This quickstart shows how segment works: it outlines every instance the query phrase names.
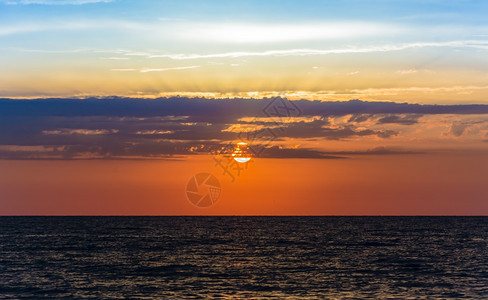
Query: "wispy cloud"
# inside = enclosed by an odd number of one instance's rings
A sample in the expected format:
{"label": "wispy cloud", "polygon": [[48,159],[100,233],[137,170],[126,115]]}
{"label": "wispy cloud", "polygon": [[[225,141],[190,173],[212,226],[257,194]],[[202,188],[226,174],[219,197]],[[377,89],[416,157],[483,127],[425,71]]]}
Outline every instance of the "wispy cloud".
{"label": "wispy cloud", "polygon": [[452,121],[448,131],[443,135],[446,136],[451,135],[456,137],[460,137],[464,135],[468,135],[470,133],[478,136],[480,132],[482,136],[484,135],[488,135],[488,117],[478,117],[476,118],[460,120],[456,120]]}
{"label": "wispy cloud", "polygon": [[141,69],[140,71],[141,73],[154,72],[160,72],[176,70],[182,70],[199,68],[201,66],[186,66],[184,67],[180,67],[162,68],[149,68]]}
{"label": "wispy cloud", "polygon": [[137,69],[129,68],[120,68],[116,69],[111,69],[111,71],[118,72],[126,72],[137,71]]}
{"label": "wispy cloud", "polygon": [[138,71],[142,73],[155,72],[160,72],[178,70],[183,70],[199,68],[201,66],[184,66],[182,67],[178,67],[158,68],[145,68],[141,69],[129,68],[117,68],[111,69],[111,71],[118,72],[127,72]]}
{"label": "wispy cloud", "polygon": [[5,36],[18,34],[33,33],[56,31],[62,31],[66,32],[75,31],[91,30],[95,29],[100,30],[104,29],[109,30],[120,30],[124,31],[131,30],[150,30],[151,27],[146,24],[119,20],[93,19],[91,20],[61,20],[40,22],[28,21],[21,23],[0,24],[0,36]]}
{"label": "wispy cloud", "polygon": [[[314,56],[336,54],[352,54],[401,51],[409,49],[432,48],[473,48],[477,49],[488,50],[488,40],[452,40],[454,41],[436,42],[418,42],[410,43],[388,44],[372,46],[359,46],[343,48],[317,49],[282,49],[259,51],[238,51],[206,54],[190,53],[164,53],[135,51],[127,49],[84,49],[62,50],[29,49],[21,48],[11,48],[9,49],[25,52],[50,53],[55,54],[64,53],[68,54],[73,53],[105,53],[114,55],[131,56],[138,56],[150,58],[165,58],[175,60],[219,59],[222,58],[229,58],[283,56]],[[0,28],[0,35],[9,33],[9,28]],[[416,70],[399,70],[399,72],[412,72]],[[348,74],[353,75],[360,73],[356,71]]]}
{"label": "wispy cloud", "polygon": [[170,130],[145,130],[141,131],[137,131],[136,134],[143,135],[162,135],[174,133],[174,131]]}
{"label": "wispy cloud", "polygon": [[130,58],[126,57],[100,57],[100,59],[107,60],[127,60]]}
{"label": "wispy cloud", "polygon": [[212,58],[234,58],[260,56],[307,56],[318,55],[341,54],[367,53],[376,52],[388,52],[405,50],[415,48],[441,47],[462,48],[467,48],[488,49],[488,41],[458,40],[460,41],[436,42],[408,43],[383,45],[367,47],[357,47],[326,49],[297,49],[275,50],[271,50],[256,52],[248,52],[244,51],[240,52],[230,52],[211,54],[146,54],[150,58],[168,58],[176,60],[201,59]]}
{"label": "wispy cloud", "polygon": [[362,94],[385,95],[395,95],[402,92],[422,92],[426,93],[445,92],[458,92],[479,90],[483,90],[488,89],[488,85],[482,86],[478,86],[471,85],[467,86],[458,86],[424,87],[415,87],[393,88],[378,88],[358,89],[354,89],[349,92],[357,94]]}
{"label": "wispy cloud", "polygon": [[413,74],[418,72],[418,70],[414,69],[407,69],[405,70],[398,70],[395,72],[402,75]]}
{"label": "wispy cloud", "polygon": [[11,47],[7,48],[2,48],[5,49],[13,50],[17,51],[31,53],[35,53],[56,54],[65,54],[84,53],[95,53],[100,52],[100,50],[89,48],[68,49],[61,49],[57,50],[47,49],[31,49],[14,47]]}
{"label": "wispy cloud", "polygon": [[115,129],[114,130],[98,129],[94,130],[90,129],[77,129],[61,128],[63,129],[51,130],[44,130],[43,129],[42,134],[47,135],[71,135],[75,134],[84,135],[103,135],[112,133],[116,133],[119,131]]}

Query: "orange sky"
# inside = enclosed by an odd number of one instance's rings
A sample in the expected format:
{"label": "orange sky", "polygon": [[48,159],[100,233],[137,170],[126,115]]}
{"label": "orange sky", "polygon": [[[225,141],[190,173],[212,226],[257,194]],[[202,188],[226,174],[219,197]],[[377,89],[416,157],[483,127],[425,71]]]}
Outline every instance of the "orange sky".
{"label": "orange sky", "polygon": [[[479,215],[488,214],[488,192],[486,185],[488,162],[486,154],[447,153],[435,155],[420,154],[397,156],[363,156],[346,159],[256,159],[232,184],[229,177],[222,176],[221,169],[215,167],[211,156],[199,156],[179,161],[0,161],[0,189],[2,193],[1,215],[29,214],[38,215],[169,215],[326,215]],[[222,197],[213,207],[203,209],[193,206],[185,197],[185,187],[187,180],[197,172],[209,172],[215,174],[222,184]]]}

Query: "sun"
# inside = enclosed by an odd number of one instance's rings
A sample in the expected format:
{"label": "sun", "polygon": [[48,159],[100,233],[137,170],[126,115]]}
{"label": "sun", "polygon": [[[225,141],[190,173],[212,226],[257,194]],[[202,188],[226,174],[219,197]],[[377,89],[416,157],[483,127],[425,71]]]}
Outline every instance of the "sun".
{"label": "sun", "polygon": [[251,160],[251,157],[249,153],[248,152],[248,144],[245,142],[239,142],[233,152],[232,155],[235,161],[239,162],[240,163],[246,163]]}

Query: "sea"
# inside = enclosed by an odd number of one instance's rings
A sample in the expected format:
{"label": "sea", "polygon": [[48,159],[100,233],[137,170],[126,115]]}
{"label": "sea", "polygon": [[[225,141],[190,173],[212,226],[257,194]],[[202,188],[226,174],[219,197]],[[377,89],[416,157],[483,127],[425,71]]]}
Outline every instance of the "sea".
{"label": "sea", "polygon": [[461,299],[488,299],[488,217],[246,217],[101,217],[0,217],[0,299]]}

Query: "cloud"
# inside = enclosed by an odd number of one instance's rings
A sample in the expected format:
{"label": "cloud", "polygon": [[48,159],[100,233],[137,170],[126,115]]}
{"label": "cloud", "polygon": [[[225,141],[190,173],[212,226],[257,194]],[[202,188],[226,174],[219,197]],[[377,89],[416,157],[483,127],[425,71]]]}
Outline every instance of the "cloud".
{"label": "cloud", "polygon": [[[125,21],[101,19],[86,20],[55,21],[37,22],[31,21],[20,23],[14,23],[6,25],[0,25],[0,36],[6,36],[18,34],[57,31],[66,31],[100,30],[105,29],[118,30],[127,32],[129,30],[149,30],[146,24]],[[46,50],[46,51],[39,49],[24,49],[28,52],[62,53],[70,53],[91,52],[98,53],[97,50],[87,49],[63,50]],[[137,52],[133,52],[125,55],[133,55]],[[118,51],[105,52],[108,53],[114,53]]]}
{"label": "cloud", "polygon": [[[172,118],[184,118],[188,122],[207,122],[212,119],[211,123],[235,121],[245,117],[265,117],[263,109],[276,99],[281,98],[255,99],[236,98],[232,99],[215,99],[179,97],[150,99],[140,99],[119,97],[91,98],[80,99],[68,98],[37,99],[29,100],[11,99],[5,98],[0,100],[0,117],[5,118],[16,116],[29,116],[33,117],[52,116],[78,117],[85,116],[103,116],[133,118],[147,118],[151,117]],[[343,101],[325,101],[298,100],[292,102],[300,108],[303,117],[311,117],[307,119],[298,118],[297,121],[311,121],[318,116],[366,114],[488,114],[488,105],[479,104],[461,105],[439,105],[415,104],[378,101],[374,102],[357,100]]]}
{"label": "cloud", "polygon": [[414,69],[407,69],[405,70],[399,70],[395,72],[402,75],[414,74],[418,72],[418,70]]}
{"label": "cloud", "polygon": [[465,131],[468,127],[470,125],[460,122],[453,122],[451,125],[449,132],[451,134],[457,137],[461,136]]}
{"label": "cloud", "polygon": [[[488,114],[488,105],[426,105],[385,102],[367,102],[356,100],[344,102],[326,102],[302,100],[294,102],[301,112],[289,117],[284,114],[282,99],[218,99],[190,98],[136,99],[112,97],[108,98],[17,100],[9,99],[0,99],[0,159],[74,159],[99,158],[108,159],[131,158],[162,158],[208,153],[237,138],[239,133],[256,135],[263,130],[274,130],[274,137],[263,157],[290,158],[333,158],[363,154],[402,154],[403,152],[379,148],[373,151],[353,152],[329,152],[304,146],[300,149],[283,146],[291,140],[320,141],[347,141],[365,138],[385,141],[402,134],[397,125],[416,126],[421,116],[449,114],[465,116],[471,114],[475,115],[472,123],[453,124],[451,130],[454,135],[462,135],[468,125],[481,119],[480,114]],[[264,108],[274,108],[283,116],[279,117],[264,114]],[[485,138],[488,127],[479,125],[476,130]],[[270,134],[255,138],[255,143],[263,143],[269,138]]]}
{"label": "cloud", "polygon": [[118,72],[126,72],[137,71],[137,69],[131,68],[122,68],[118,69],[111,69],[111,71]]}
{"label": "cloud", "polygon": [[447,133],[444,135],[452,135],[456,137],[460,137],[464,135],[472,134],[477,135],[481,134],[482,136],[486,131],[485,135],[488,136],[488,118],[483,118],[476,119],[460,120],[456,120],[452,122]]}
{"label": "cloud", "polygon": [[353,156],[368,155],[391,155],[414,154],[423,154],[426,152],[418,151],[406,150],[402,149],[385,147],[383,146],[379,146],[381,147],[377,147],[370,149],[369,149],[362,151],[325,151],[321,153],[328,155],[348,156],[355,155]]}
{"label": "cloud", "polygon": [[75,134],[82,135],[103,135],[112,133],[116,133],[119,131],[116,129],[111,130],[101,129],[78,129],[60,128],[62,129],[52,130],[44,130],[43,129],[42,134],[47,135],[71,135]]}
{"label": "cloud", "polygon": [[371,121],[376,124],[389,124],[410,125],[417,124],[419,119],[419,118],[423,116],[422,114],[403,113],[391,114],[363,114],[352,114],[347,122],[352,123],[361,123]]}
{"label": "cloud", "polygon": [[265,158],[300,158],[313,159],[311,158],[318,159],[342,159],[347,157],[336,155],[331,155],[319,150],[310,149],[304,148],[285,148],[277,146],[272,146],[263,151],[260,157]]}
{"label": "cloud", "polygon": [[316,119],[310,122],[306,122],[302,121],[290,123],[282,123],[279,128],[283,132],[279,135],[289,138],[320,138],[330,140],[338,140],[364,136],[374,136],[382,138],[388,138],[397,134],[397,132],[392,130],[363,129],[349,124],[331,124],[327,118],[323,118],[321,119]]}
{"label": "cloud", "polygon": [[140,70],[141,73],[154,72],[160,72],[176,70],[182,70],[199,68],[201,66],[184,66],[186,67],[181,67],[163,68],[145,68]]}
{"label": "cloud", "polygon": [[370,22],[364,22],[351,21],[347,22],[327,22],[289,24],[267,23],[260,24],[252,23],[193,23],[179,24],[178,35],[183,38],[194,41],[199,40],[223,43],[271,43],[297,41],[326,40],[346,38],[361,37],[361,38],[402,32],[404,30],[401,26],[394,24],[385,24]]}
{"label": "cloud", "polygon": [[[488,50],[488,40],[451,40],[453,41],[435,42],[420,42],[387,44],[371,46],[354,46],[342,48],[316,49],[307,48],[289,49],[275,49],[260,51],[237,51],[205,54],[201,53],[159,53],[155,51],[147,52],[134,51],[129,49],[85,49],[63,50],[30,49],[18,48],[12,48],[19,51],[30,52],[53,53],[77,53],[81,52],[100,53],[105,53],[114,55],[137,56],[152,58],[165,58],[175,60],[219,59],[232,58],[255,57],[306,56],[319,56],[335,54],[353,54],[387,52],[393,52],[411,49],[430,48],[468,48]],[[151,25],[109,20],[102,21],[101,20],[89,22],[72,22],[40,24],[17,24],[0,27],[0,35],[7,35],[33,31],[56,30],[105,28],[124,29],[154,30]],[[416,72],[412,69],[410,70],[400,70],[397,72],[405,74]],[[359,71],[349,72],[348,75],[357,75]]]}
{"label": "cloud", "polygon": [[109,60],[127,60],[130,58],[126,57],[100,57],[100,59]]}
{"label": "cloud", "polygon": [[419,118],[423,115],[415,114],[407,114],[405,115],[387,115],[382,117],[377,120],[377,124],[391,124],[410,125],[417,124]]}
{"label": "cloud", "polygon": [[170,130],[144,130],[142,131],[137,131],[136,134],[140,134],[145,135],[149,134],[152,135],[162,135],[174,133],[174,131]]}
{"label": "cloud", "polygon": [[424,87],[415,87],[417,86],[412,87],[398,88],[378,88],[358,89],[354,89],[350,91],[351,93],[362,94],[389,95],[396,95],[400,93],[411,92],[433,93],[440,92],[467,92],[479,90],[483,90],[488,89],[488,85],[479,86],[471,85],[466,86],[456,86]]}
{"label": "cloud", "polygon": [[[342,54],[368,53],[377,52],[387,52],[398,51],[417,48],[442,47],[463,48],[461,47],[483,49],[488,49],[488,41],[484,40],[456,40],[458,41],[434,42],[418,42],[412,43],[390,44],[380,45],[368,47],[355,47],[328,49],[294,49],[270,50],[255,52],[240,51],[238,52],[229,52],[210,54],[155,54],[145,53],[150,58],[168,58],[176,60],[201,59],[214,58],[235,58],[244,57],[277,56],[310,56],[319,55]],[[413,70],[406,70],[407,72]],[[129,50],[127,53],[131,53]]]}

